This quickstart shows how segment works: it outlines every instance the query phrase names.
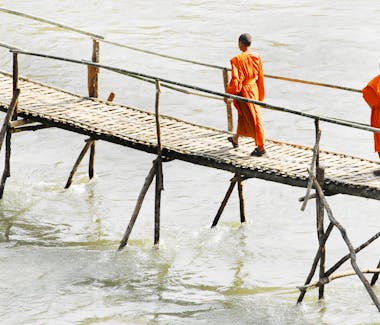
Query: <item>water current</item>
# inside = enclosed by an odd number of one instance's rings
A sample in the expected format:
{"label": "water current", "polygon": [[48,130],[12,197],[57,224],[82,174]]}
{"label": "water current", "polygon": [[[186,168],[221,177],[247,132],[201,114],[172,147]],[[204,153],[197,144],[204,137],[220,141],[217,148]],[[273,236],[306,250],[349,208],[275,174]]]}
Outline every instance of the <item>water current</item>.
{"label": "water current", "polygon": [[[335,281],[326,287],[325,300],[318,302],[316,290],[308,293],[303,304],[297,307],[298,285],[302,285],[310,268],[317,246],[314,202],[310,202],[305,212],[301,212],[298,198],[305,194],[303,189],[252,179],[245,183],[248,223],[240,226],[237,194],[233,195],[217,228],[210,230],[211,222],[227,189],[232,174],[176,161],[165,163],[160,249],[153,248],[153,190],[149,190],[127,248],[121,252],[116,251],[154,156],[104,142],[98,142],[95,167],[96,177],[89,183],[85,163],[81,167],[69,191],[63,188],[71,168],[84,143],[85,137],[55,129],[47,129],[38,132],[18,134],[13,138],[11,172],[0,207],[0,324],[380,324],[379,314],[358,278],[352,277]],[[229,59],[237,53],[237,36],[249,31],[254,37],[253,48],[262,56],[265,73],[341,85],[361,89],[380,70],[380,2],[371,0],[288,0],[205,1],[201,0],[115,1],[0,0],[0,6],[42,17],[102,35],[111,40],[149,50],[228,67]],[[307,112],[368,123],[370,112],[359,94],[270,79],[266,79],[266,102]],[[91,58],[91,41],[88,37],[20,17],[0,13],[0,41],[28,50],[80,59]],[[100,54],[102,63],[159,76],[215,90],[222,91],[222,74],[220,70],[173,61],[101,43]],[[379,229],[379,205],[377,201],[339,195],[328,199],[336,218],[345,226],[355,247],[365,241]],[[164,90],[161,99],[161,113],[212,127],[227,129],[224,102]],[[20,56],[20,73],[24,76],[81,94],[86,94],[86,68],[72,64]],[[154,110],[154,86],[101,70],[100,79],[100,98],[106,98],[111,90],[116,93],[115,101],[150,111]],[[314,138],[313,120],[263,109],[266,138],[312,146]],[[322,148],[376,160],[370,133],[322,123]],[[338,232],[334,232],[327,246],[327,266],[348,252]],[[358,255],[358,264],[363,267],[375,267],[379,258],[379,242],[374,244]],[[0,70],[11,71],[11,54],[0,48]],[[380,296],[378,284],[373,290]],[[342,269],[351,269],[348,262]]]}

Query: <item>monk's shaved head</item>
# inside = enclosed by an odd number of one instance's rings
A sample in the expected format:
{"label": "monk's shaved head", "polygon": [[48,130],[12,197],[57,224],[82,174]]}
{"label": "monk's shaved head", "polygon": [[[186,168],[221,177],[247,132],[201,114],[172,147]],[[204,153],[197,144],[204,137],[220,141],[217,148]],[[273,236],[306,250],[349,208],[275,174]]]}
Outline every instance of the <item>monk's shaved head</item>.
{"label": "monk's shaved head", "polygon": [[239,42],[240,42],[246,46],[248,47],[251,46],[252,38],[250,34],[248,33],[244,33],[239,36]]}

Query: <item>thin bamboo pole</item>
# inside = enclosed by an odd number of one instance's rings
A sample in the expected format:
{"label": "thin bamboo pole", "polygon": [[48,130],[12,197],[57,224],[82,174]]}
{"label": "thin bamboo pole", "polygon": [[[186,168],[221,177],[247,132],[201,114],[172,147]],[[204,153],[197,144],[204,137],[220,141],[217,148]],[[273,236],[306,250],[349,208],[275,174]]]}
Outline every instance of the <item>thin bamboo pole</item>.
{"label": "thin bamboo pole", "polygon": [[71,186],[72,182],[72,179],[76,172],[84,156],[88,150],[92,145],[95,140],[89,139],[85,141],[87,142],[86,143],[84,147],[78,157],[71,172],[70,173],[69,177],[65,186],[65,189],[67,189]]}
{"label": "thin bamboo pole", "polygon": [[160,95],[161,91],[160,86],[160,82],[156,79],[156,90],[155,113],[156,131],[157,137],[157,152],[156,169],[155,173],[156,177],[155,196],[155,216],[154,221],[155,219],[154,241],[154,245],[158,245],[160,237],[160,217],[161,197],[161,193],[163,189],[162,159],[162,146],[161,139],[160,116]]}
{"label": "thin bamboo pole", "polygon": [[[320,279],[324,277],[325,269],[326,251],[324,242],[321,245],[322,239],[324,235],[324,205],[323,201],[317,192],[316,201],[316,214],[317,234],[319,243],[321,247],[321,254],[319,266],[319,277]],[[317,169],[317,181],[323,189],[324,177],[324,169],[319,167]],[[322,299],[324,296],[324,285],[319,286],[319,299]]]}
{"label": "thin bamboo pole", "polygon": [[245,223],[246,221],[245,204],[243,188],[243,182],[244,181],[240,180],[236,183],[238,183],[239,204],[240,208],[240,219],[241,223]]}
{"label": "thin bamboo pole", "polygon": [[155,160],[152,167],[149,172],[145,180],[142,190],[141,190],[137,201],[131,218],[127,228],[121,241],[118,249],[119,251],[121,250],[127,245],[128,241],[130,235],[137,218],[142,205],[143,201],[151,183],[152,183],[154,176],[155,176],[157,167],[156,168],[157,161]]}
{"label": "thin bamboo pole", "polygon": [[[332,266],[325,272],[325,276],[327,277],[331,275],[334,272],[348,260],[350,259],[350,254],[348,254],[343,257],[336,263]],[[357,253],[364,249],[365,248],[370,244],[380,237],[380,232],[378,232],[368,240],[367,241],[356,248],[355,249],[355,253]]]}
{"label": "thin bamboo pole", "polygon": [[223,200],[213,221],[211,228],[215,227],[217,225],[221,215],[228,201],[235,186],[239,179],[237,175],[230,180],[230,184],[225,196]]}
{"label": "thin bamboo pole", "polygon": [[[354,271],[349,271],[342,273],[328,276],[320,279],[316,282],[308,285],[301,288],[299,289],[305,290],[309,290],[313,288],[324,286],[325,284],[329,283],[334,280],[350,276],[356,275],[358,274]],[[378,275],[380,272],[380,268],[375,268],[377,269],[364,269],[360,270],[361,273],[374,274],[374,276]]]}
{"label": "thin bamboo pole", "polygon": [[[228,130],[229,132],[233,132],[233,121],[232,110],[231,101],[228,100],[226,103],[227,117],[228,126]],[[227,69],[223,69],[223,81],[225,92],[227,91],[228,84],[229,80],[228,71]]]}

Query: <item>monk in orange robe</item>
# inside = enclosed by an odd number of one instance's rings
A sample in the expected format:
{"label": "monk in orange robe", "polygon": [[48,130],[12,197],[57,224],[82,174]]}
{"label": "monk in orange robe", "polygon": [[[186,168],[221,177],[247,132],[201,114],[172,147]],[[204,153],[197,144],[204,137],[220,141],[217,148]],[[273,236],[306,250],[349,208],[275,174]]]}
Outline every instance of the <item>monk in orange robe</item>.
{"label": "monk in orange robe", "polygon": [[[265,94],[262,63],[261,59],[257,53],[250,53],[250,49],[252,38],[250,34],[246,33],[239,36],[238,46],[241,51],[241,53],[230,60],[232,69],[231,79],[227,88],[227,93],[240,96],[254,100],[263,101]],[[251,154],[253,156],[262,156],[266,152],[264,144],[264,130],[260,110],[260,106],[250,103],[240,102],[235,100],[233,101],[238,113],[238,122],[236,134],[228,138],[235,148],[238,146],[238,140],[240,136],[250,137],[255,139],[256,147]]]}
{"label": "monk in orange robe", "polygon": [[[371,109],[371,126],[376,128],[380,128],[380,74],[370,81],[366,87],[362,91],[363,97]],[[378,154],[380,159],[380,133],[374,133],[374,149]],[[374,171],[375,176],[380,176],[380,169]]]}

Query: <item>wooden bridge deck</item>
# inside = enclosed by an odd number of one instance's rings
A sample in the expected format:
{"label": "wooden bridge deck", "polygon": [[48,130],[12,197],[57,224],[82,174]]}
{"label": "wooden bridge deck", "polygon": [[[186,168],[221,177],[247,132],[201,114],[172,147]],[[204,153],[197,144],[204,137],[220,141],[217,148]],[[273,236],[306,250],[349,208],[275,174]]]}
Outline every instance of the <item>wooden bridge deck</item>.
{"label": "wooden bridge deck", "polygon": [[[239,148],[233,149],[227,139],[228,132],[189,123],[172,117],[162,116],[160,120],[164,156],[248,176],[295,186],[306,187],[308,180],[308,169],[312,160],[313,148],[274,141],[266,140],[268,155],[261,157],[251,157],[249,154],[253,147],[249,139],[241,139]],[[154,114],[125,106],[80,96],[33,81],[21,78],[19,83],[20,93],[18,109],[19,116],[35,121],[114,143],[152,153],[157,153],[155,118]],[[380,164],[377,162],[333,152],[321,151],[320,162],[325,168],[325,189],[333,193],[340,193],[376,199],[380,199],[380,178],[373,175],[373,170],[380,168]],[[0,109],[6,112],[12,96],[12,76],[0,71]]]}

